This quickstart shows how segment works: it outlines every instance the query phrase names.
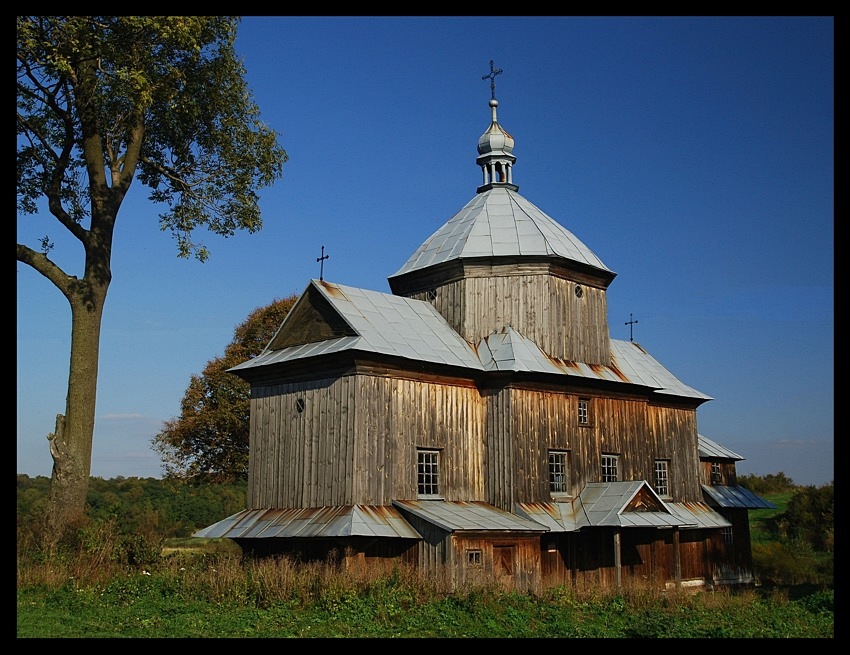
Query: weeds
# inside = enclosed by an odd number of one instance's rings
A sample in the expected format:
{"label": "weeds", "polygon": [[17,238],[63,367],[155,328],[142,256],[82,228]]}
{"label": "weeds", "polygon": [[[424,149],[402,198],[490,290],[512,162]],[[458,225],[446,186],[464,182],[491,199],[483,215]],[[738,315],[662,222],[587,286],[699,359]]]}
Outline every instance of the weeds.
{"label": "weeds", "polygon": [[[117,533],[113,521],[91,521],[49,551],[38,548],[34,540],[18,539],[18,637],[617,637],[621,638],[752,637],[833,637],[834,598],[832,588],[813,583],[799,596],[774,583],[761,589],[663,590],[647,581],[627,580],[615,591],[588,584],[545,588],[536,594],[502,590],[493,580],[475,579],[456,586],[448,575],[424,575],[414,567],[396,562],[359,560],[348,553],[327,563],[299,562],[289,557],[243,558],[241,552],[211,541],[206,549],[174,548],[153,553],[158,543],[129,540]],[[791,567],[794,578],[810,580],[818,573]],[[781,563],[786,561],[787,551],[771,551]],[[778,564],[772,578],[783,573]]]}

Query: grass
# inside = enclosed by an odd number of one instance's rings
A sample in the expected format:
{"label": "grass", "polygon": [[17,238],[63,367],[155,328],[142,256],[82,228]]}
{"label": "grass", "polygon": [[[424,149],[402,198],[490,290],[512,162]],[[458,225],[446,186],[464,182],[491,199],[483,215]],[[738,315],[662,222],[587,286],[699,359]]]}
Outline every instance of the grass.
{"label": "grass", "polygon": [[775,505],[776,509],[767,509],[749,510],[749,519],[751,535],[752,544],[761,543],[773,542],[777,539],[772,531],[768,527],[773,517],[785,511],[789,500],[794,494],[793,490],[779,494],[765,494],[764,497]]}
{"label": "grass", "polygon": [[484,584],[451,591],[447,581],[434,577],[424,578],[406,567],[365,565],[346,569],[322,564],[298,564],[286,559],[243,561],[235,553],[175,551],[148,569],[107,565],[89,566],[82,558],[18,565],[17,634],[19,638],[240,638],[278,637],[297,638],[490,638],[571,637],[626,638],[763,637],[833,638],[833,590],[817,588],[796,599],[783,590],[759,591],[665,592],[639,585],[628,585],[616,592],[558,587],[535,594],[508,592]]}
{"label": "grass", "polygon": [[[559,586],[532,593],[507,592],[485,583],[457,589],[439,576],[424,577],[415,570],[390,562],[349,565],[297,563],[285,558],[243,561],[240,550],[229,540],[171,539],[149,550],[119,535],[110,523],[95,523],[82,532],[78,543],[47,556],[19,534],[17,557],[17,637],[28,638],[434,638],[834,638],[834,602],[832,557],[775,541],[765,522],[784,509],[791,494],[769,497],[778,509],[751,511],[754,562],[762,587],[735,590],[718,586],[714,591],[662,591],[630,581],[617,591]],[[151,559],[131,563],[125,555],[128,542],[136,556],[148,555]]]}

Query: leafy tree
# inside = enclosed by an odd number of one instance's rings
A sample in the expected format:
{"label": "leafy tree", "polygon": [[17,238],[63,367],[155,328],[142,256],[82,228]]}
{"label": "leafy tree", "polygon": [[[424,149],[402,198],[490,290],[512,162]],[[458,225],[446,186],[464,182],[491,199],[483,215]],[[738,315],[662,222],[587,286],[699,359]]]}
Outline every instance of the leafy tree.
{"label": "leafy tree", "polygon": [[757,494],[770,494],[783,493],[795,490],[797,486],[783,471],[775,474],[769,474],[762,476],[756,474],[744,475],[739,475],[737,479],[738,484]]}
{"label": "leafy tree", "polygon": [[247,478],[249,450],[250,385],[227,370],[259,354],[269,342],[298,297],[293,296],[275,300],[269,305],[255,309],[244,322],[235,328],[233,341],[225,348],[224,355],[209,361],[201,374],[193,376],[181,402],[181,417],[165,422],[163,430],[152,440],[153,447],[162,454],[166,476],[196,481],[225,482]]}
{"label": "leafy tree", "polygon": [[822,552],[834,552],[834,482],[820,486],[807,486],[799,489],[789,500],[785,511],[775,517],[780,534],[810,545],[814,550]]}
{"label": "leafy tree", "polygon": [[205,246],[192,240],[195,228],[205,227],[211,233],[229,237],[239,229],[257,232],[262,225],[256,190],[279,179],[288,154],[279,146],[276,133],[261,122],[258,109],[244,79],[245,70],[233,49],[239,17],[219,16],[17,16],[17,220],[26,215],[47,212],[56,220],[55,228],[72,236],[81,245],[82,277],[66,272],[49,256],[54,244],[49,233],[32,244],[17,243],[17,260],[33,268],[55,286],[71,305],[71,338],[68,389],[64,414],[57,414],[55,431],[48,436],[53,465],[47,510],[48,534],[58,539],[68,527],[83,518],[90,473],[102,315],[110,283],[113,234],[122,203],[135,177],[150,190],[149,199],[163,207],[158,226],[176,239],[178,256],[205,261],[209,254]]}

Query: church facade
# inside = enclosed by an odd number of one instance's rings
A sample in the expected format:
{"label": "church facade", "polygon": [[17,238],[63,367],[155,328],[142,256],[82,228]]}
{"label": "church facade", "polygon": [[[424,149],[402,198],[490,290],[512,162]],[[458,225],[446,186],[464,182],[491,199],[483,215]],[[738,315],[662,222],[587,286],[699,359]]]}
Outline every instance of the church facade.
{"label": "church facade", "polygon": [[286,554],[303,559],[389,558],[407,562],[426,572],[449,573],[458,583],[487,576],[521,591],[559,584],[619,585],[631,577],[663,587],[753,583],[748,510],[771,505],[736,484],[735,462],[743,458],[697,433],[697,407],[712,398],[679,380],[637,343],[609,337],[606,292],[616,275],[577,237],[520,194],[514,180],[514,139],[499,123],[491,68],[490,123],[477,145],[481,181],[473,198],[423,243],[389,279],[390,294],[312,279],[262,354],[230,370],[251,384],[250,455],[247,509],[197,532],[196,537],[230,537],[248,554]]}

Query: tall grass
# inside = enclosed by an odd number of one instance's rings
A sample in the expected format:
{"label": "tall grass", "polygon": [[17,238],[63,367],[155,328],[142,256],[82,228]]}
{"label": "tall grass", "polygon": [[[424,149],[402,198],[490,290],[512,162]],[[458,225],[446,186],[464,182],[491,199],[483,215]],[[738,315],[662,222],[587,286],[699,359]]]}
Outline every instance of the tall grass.
{"label": "tall grass", "polygon": [[114,521],[93,521],[80,526],[62,542],[45,549],[34,534],[19,531],[17,559],[18,637],[168,637],[296,636],[348,637],[833,637],[833,593],[831,585],[819,587],[801,599],[792,598],[781,588],[765,589],[663,590],[642,581],[627,579],[619,589],[603,589],[591,584],[547,587],[535,593],[506,591],[486,577],[455,586],[447,575],[427,575],[404,563],[342,557],[323,563],[297,561],[289,557],[246,558],[229,542],[193,540],[201,549],[178,544],[164,550],[160,541],[119,534]]}

